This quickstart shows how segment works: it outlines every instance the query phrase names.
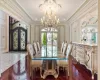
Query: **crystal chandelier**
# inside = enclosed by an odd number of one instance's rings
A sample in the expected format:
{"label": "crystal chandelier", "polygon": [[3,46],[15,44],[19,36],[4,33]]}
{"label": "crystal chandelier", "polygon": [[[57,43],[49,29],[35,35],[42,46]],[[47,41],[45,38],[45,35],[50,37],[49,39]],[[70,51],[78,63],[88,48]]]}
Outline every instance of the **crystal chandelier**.
{"label": "crystal chandelier", "polygon": [[41,23],[42,23],[44,27],[50,27],[57,26],[59,23],[59,18],[57,18],[56,13],[59,8],[61,8],[61,5],[56,3],[56,0],[45,0],[44,3],[39,5],[40,9],[44,12],[44,15],[41,19]]}

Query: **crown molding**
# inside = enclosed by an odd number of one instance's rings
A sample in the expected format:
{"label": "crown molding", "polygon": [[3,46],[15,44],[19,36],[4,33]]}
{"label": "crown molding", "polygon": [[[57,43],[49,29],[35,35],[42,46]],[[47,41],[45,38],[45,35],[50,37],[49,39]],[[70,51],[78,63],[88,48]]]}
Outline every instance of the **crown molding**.
{"label": "crown molding", "polygon": [[87,0],[76,12],[71,16],[73,17],[71,17],[66,21],[70,24],[74,22],[86,14],[93,9],[98,7],[98,1],[96,0]]}
{"label": "crown molding", "polygon": [[0,8],[4,11],[8,13],[9,15],[19,20],[19,21],[23,21],[29,24],[32,23],[32,19],[21,7],[16,1],[17,0],[0,0]]}

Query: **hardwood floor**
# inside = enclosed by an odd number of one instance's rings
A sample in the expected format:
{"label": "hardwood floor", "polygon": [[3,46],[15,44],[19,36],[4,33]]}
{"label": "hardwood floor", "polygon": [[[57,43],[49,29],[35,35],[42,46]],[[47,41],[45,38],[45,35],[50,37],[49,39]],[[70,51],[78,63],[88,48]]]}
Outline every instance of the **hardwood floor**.
{"label": "hardwood floor", "polygon": [[[0,80],[31,80],[33,79],[30,79],[29,74],[29,64],[27,56],[26,58],[23,58],[23,59],[19,61],[8,69],[1,74],[1,79]],[[92,80],[91,77],[91,72],[82,65],[78,64],[74,64],[75,61],[73,62],[74,59],[71,57],[70,58],[70,77],[69,78],[71,79],[68,79],[68,75],[67,77],[65,71],[64,72],[61,68],[59,71],[60,71],[60,74],[57,79],[56,79],[52,76],[47,76],[47,78],[45,80]],[[33,80],[39,80],[43,80],[40,76],[39,74],[39,70],[38,68],[35,72],[34,76],[33,74],[34,78]],[[94,80],[97,80],[97,74],[94,75],[95,79]]]}
{"label": "hardwood floor", "polygon": [[71,56],[70,56],[69,60],[70,59],[69,61],[70,65],[69,63],[70,67],[69,66],[70,73],[70,77],[71,79],[69,80],[97,80],[97,74],[94,75],[94,79],[92,79],[92,74],[90,70],[88,69],[83,65],[79,63]]}
{"label": "hardwood floor", "polygon": [[8,69],[4,72],[1,74],[1,80],[30,80],[30,79],[27,72],[26,67],[26,63],[25,58],[23,59],[20,61],[19,61]]}
{"label": "hardwood floor", "polygon": [[[31,80],[31,78],[29,76],[29,66],[28,57],[25,58],[19,61],[8,69],[1,74],[1,79],[0,80]],[[60,68],[60,74],[58,78],[56,79],[52,76],[46,76],[48,77],[44,80],[68,80],[68,76],[67,78],[65,71],[62,71]],[[32,80],[43,80],[40,76],[39,74],[39,70],[35,71],[35,74],[33,75],[34,77],[34,79]]]}

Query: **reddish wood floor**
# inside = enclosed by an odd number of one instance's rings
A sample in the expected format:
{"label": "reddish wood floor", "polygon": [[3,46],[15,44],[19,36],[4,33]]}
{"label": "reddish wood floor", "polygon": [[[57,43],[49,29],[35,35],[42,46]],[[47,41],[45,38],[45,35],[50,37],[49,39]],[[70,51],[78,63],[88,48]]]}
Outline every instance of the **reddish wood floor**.
{"label": "reddish wood floor", "polygon": [[92,74],[90,70],[86,68],[86,66],[81,64],[75,60],[72,56],[69,57],[69,61],[70,65],[69,63],[70,76],[71,79],[69,80],[97,80],[97,74],[94,74],[94,79],[92,79]]}
{"label": "reddish wood floor", "polygon": [[30,80],[26,69],[26,62],[25,57],[24,59],[15,64],[8,69],[4,72],[1,74],[1,80]]}
{"label": "reddish wood floor", "polygon": [[[19,62],[12,66],[4,72],[1,74],[1,79],[0,80],[31,80],[29,77],[28,72],[27,68],[28,69],[26,66],[28,66],[26,64],[26,62],[27,64],[26,59],[24,59],[20,61]],[[66,76],[66,75],[65,71],[60,70],[60,74],[58,78],[56,79],[52,76],[47,76],[47,78],[45,80],[68,80]],[[44,79],[41,79],[39,74],[39,70],[38,69],[34,75],[34,79],[32,80],[42,80]]]}
{"label": "reddish wood floor", "polygon": [[[29,74],[29,67],[28,60],[29,59],[25,58],[23,59],[14,65],[12,66],[4,72],[1,74],[1,79],[0,80],[31,80],[29,77],[28,72]],[[92,80],[91,77],[91,73],[88,69],[84,68],[86,67],[78,63],[76,64],[73,63],[76,63],[74,59],[71,57],[70,58],[69,62],[70,60],[70,69],[69,67],[70,73],[70,80]],[[64,70],[63,72],[60,68],[60,74],[58,78],[56,79],[52,76],[48,76],[45,80],[68,80],[68,79]],[[34,78],[33,80],[42,80],[44,79],[41,79],[39,74],[39,70],[38,69],[34,75],[33,74]],[[97,80],[97,75],[93,76],[96,78],[93,80]]]}

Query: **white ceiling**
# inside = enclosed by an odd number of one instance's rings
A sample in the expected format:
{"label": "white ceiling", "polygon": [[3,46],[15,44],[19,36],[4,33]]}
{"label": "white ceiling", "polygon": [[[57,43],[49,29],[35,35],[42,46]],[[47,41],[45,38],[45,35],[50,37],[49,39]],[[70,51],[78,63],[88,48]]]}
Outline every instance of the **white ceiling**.
{"label": "white ceiling", "polygon": [[[59,17],[60,21],[64,21],[63,22],[69,19],[77,10],[85,1],[86,0],[56,0],[57,2],[57,3],[61,4],[62,8],[57,12],[57,16]],[[34,21],[40,21],[40,19],[43,15],[43,14],[39,8],[39,4],[43,3],[44,0],[16,0],[18,3],[25,11],[32,19]]]}

